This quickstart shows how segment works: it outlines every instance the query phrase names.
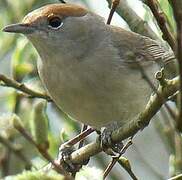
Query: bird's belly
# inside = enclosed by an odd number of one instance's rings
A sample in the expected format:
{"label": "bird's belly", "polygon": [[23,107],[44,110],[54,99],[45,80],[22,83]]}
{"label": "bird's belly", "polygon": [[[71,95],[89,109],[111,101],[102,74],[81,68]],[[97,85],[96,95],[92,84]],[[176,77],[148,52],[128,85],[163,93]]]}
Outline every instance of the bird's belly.
{"label": "bird's belly", "polygon": [[[54,67],[51,72],[53,73],[47,74],[47,69],[41,69],[40,75],[49,93],[53,99],[57,106],[59,106],[62,110],[68,114],[73,118],[85,124],[89,125],[98,129],[104,126],[109,124],[113,121],[117,121],[121,125],[133,118],[139,113],[143,110],[151,93],[151,91],[147,83],[142,78],[140,73],[122,73],[119,77],[114,75],[111,73],[112,78],[106,77],[103,80],[103,75],[93,74],[89,74],[89,72],[84,72],[76,74],[71,72],[62,72]],[[50,73],[50,66],[49,71]]]}

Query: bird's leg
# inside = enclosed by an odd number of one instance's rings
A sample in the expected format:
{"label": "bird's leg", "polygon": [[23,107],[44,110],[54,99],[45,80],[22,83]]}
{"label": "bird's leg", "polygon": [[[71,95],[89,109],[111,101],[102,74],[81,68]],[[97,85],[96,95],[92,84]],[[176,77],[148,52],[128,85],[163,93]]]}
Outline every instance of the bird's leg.
{"label": "bird's leg", "polygon": [[78,163],[73,163],[70,158],[70,156],[76,149],[75,150],[74,146],[65,146],[64,144],[60,146],[59,150],[58,159],[57,157],[57,162],[68,172],[72,173],[73,176],[75,176],[76,172],[78,172],[81,168],[82,166],[87,164],[89,161],[89,159],[81,163],[77,164]]}
{"label": "bird's leg", "polygon": [[74,145],[79,142],[84,140],[87,136],[93,132],[94,132],[94,129],[90,128],[84,128],[81,133],[72,139],[66,142],[60,146],[59,151],[58,157],[57,159],[58,163],[62,165],[65,170],[74,174],[83,166],[81,165],[85,165],[87,164],[89,160],[86,161],[81,164],[73,164],[71,161],[70,157],[71,153],[75,151]]}
{"label": "bird's leg", "polygon": [[78,172],[82,165],[73,163],[72,162],[70,158],[71,153],[75,151],[75,150],[74,146],[64,146],[64,143],[62,147],[62,144],[59,149],[58,159],[57,160],[59,164],[61,164],[64,169],[68,172],[70,172],[75,175],[76,172]]}
{"label": "bird's leg", "polygon": [[118,152],[116,153],[121,152],[119,151],[123,148],[123,144],[122,142],[116,143],[113,142],[111,136],[112,132],[117,129],[119,128],[119,126],[117,122],[111,122],[113,123],[109,124],[106,126],[102,128],[101,127],[100,138],[101,145],[105,152],[109,152],[107,151],[110,147],[114,152]]}

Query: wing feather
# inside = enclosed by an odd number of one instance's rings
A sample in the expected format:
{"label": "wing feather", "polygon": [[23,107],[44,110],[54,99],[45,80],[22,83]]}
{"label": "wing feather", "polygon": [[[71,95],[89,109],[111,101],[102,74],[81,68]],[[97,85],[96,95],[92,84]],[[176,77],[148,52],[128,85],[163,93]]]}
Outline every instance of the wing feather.
{"label": "wing feather", "polygon": [[165,67],[166,71],[166,77],[168,78],[174,77],[176,74],[176,60],[173,51],[160,43],[147,37],[138,34],[130,31],[128,31],[118,27],[110,26],[111,32],[112,30],[111,37],[113,45],[118,51],[118,53],[122,62],[126,65],[131,68],[136,68],[138,67],[138,63],[139,61],[142,66],[150,66],[151,63],[156,63],[160,65],[161,67]]}

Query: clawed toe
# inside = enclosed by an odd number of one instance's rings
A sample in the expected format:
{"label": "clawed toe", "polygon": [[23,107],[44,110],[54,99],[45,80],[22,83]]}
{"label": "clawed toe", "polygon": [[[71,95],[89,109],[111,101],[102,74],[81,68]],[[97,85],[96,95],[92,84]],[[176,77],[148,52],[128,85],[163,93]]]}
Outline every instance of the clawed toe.
{"label": "clawed toe", "polygon": [[66,171],[71,173],[74,174],[79,171],[82,166],[82,165],[86,165],[89,161],[89,159],[85,161],[81,164],[73,163],[70,158],[70,156],[75,150],[73,146],[64,146],[64,143],[59,149],[58,161]]}
{"label": "clawed toe", "polygon": [[78,172],[81,167],[81,165],[73,163],[72,162],[70,158],[71,153],[74,152],[75,149],[73,147],[69,146],[61,146],[59,150],[58,160],[64,169],[68,172],[74,173]]}
{"label": "clawed toe", "polygon": [[113,130],[114,129],[107,128],[105,127],[101,129],[100,140],[101,146],[106,153],[108,149],[111,148],[114,152],[119,153],[123,147],[123,143],[122,142],[116,143],[113,142],[111,137]]}
{"label": "clawed toe", "polygon": [[104,149],[106,149],[112,146],[112,141],[111,136],[112,132],[106,128],[105,127],[101,129],[100,139],[101,143],[101,147]]}

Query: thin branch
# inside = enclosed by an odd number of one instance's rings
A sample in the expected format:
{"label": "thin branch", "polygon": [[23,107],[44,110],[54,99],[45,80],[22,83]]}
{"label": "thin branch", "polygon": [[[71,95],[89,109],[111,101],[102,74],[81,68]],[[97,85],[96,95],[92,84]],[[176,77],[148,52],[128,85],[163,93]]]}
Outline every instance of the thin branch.
{"label": "thin branch", "polygon": [[[81,139],[79,143],[78,148],[79,150],[82,146],[83,148],[84,143],[84,139]],[[88,126],[84,124],[82,126],[81,133],[83,133],[86,129],[87,131]]]}
{"label": "thin branch", "polygon": [[167,180],[180,180],[182,178],[182,174],[180,174],[178,175],[173,177]]}
{"label": "thin branch", "polygon": [[0,74],[0,83],[1,81],[5,84],[1,84],[1,85],[14,88],[23,92],[29,95],[31,96],[29,97],[33,97],[40,98],[44,99],[48,101],[52,101],[50,97],[51,96],[49,96],[46,94],[40,93],[28,88],[25,84],[20,83],[14,80],[9,78],[2,74]]}
{"label": "thin branch", "polygon": [[163,34],[163,39],[167,41],[172,49],[175,50],[176,48],[176,43],[175,38],[174,38],[172,33],[171,33],[168,25],[167,22],[166,18],[163,12],[159,11],[158,2],[155,0],[143,0],[143,1],[151,10]]}
{"label": "thin branch", "polygon": [[179,107],[179,113],[177,121],[177,127],[181,132],[182,130],[182,1],[180,0],[169,0],[170,3],[173,9],[174,16],[176,21],[177,29],[177,47],[175,53],[176,51],[176,57],[178,61],[178,67],[180,79],[180,84]]}
{"label": "thin branch", "polygon": [[[165,103],[165,98],[159,94],[158,95],[157,89],[151,81],[149,77],[147,75],[145,71],[140,63],[136,63],[138,64],[138,67],[144,80],[147,82],[150,87],[156,94],[162,103],[163,101],[164,103],[164,105],[168,111],[173,120],[176,120],[176,116],[172,109],[168,106],[169,105]],[[165,86],[166,83],[166,79],[164,79],[163,75],[164,77],[163,68],[162,70],[157,72],[156,74],[156,78],[160,83],[162,87]]]}
{"label": "thin branch", "polygon": [[[128,148],[128,147],[132,145],[132,139],[130,138],[128,142],[124,145],[121,151],[118,156],[114,156],[112,159],[112,160],[107,167],[104,172],[104,180],[106,178],[114,166],[121,156],[125,153]],[[137,180],[137,178],[134,178],[134,180]],[[131,176],[130,170],[129,173]]]}
{"label": "thin branch", "polygon": [[[159,38],[156,34],[151,28],[148,24],[148,23],[138,16],[132,8],[128,5],[127,0],[121,0],[120,3],[117,8],[116,11],[127,23],[132,31],[140,34],[151,38],[152,39],[158,40]],[[110,7],[111,6],[112,0],[107,0],[107,1]]]}
{"label": "thin branch", "polygon": [[83,140],[89,135],[96,130],[92,129],[94,128],[89,128],[85,130],[84,131],[73,138],[66,142],[62,144],[60,148],[65,147],[72,146],[81,141],[82,140]]}
{"label": "thin branch", "polygon": [[120,2],[120,0],[112,0],[112,4],[109,16],[107,22],[107,24],[110,24],[114,13],[116,9]]}

